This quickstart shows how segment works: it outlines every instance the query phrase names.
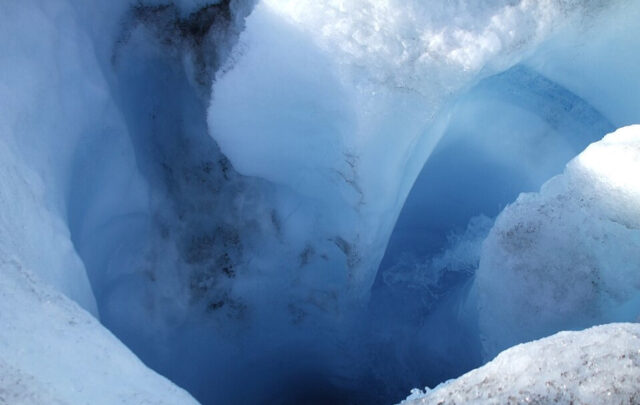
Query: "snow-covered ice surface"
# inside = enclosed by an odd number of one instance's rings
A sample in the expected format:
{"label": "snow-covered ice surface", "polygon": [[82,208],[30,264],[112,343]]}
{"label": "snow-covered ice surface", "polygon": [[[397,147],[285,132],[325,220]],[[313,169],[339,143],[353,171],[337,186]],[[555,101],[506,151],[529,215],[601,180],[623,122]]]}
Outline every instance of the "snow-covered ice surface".
{"label": "snow-covered ice surface", "polygon": [[561,332],[549,337],[516,346],[502,352],[491,362],[454,380],[448,381],[430,390],[423,391],[415,390],[401,405],[433,404],[570,404],[637,404],[640,400],[640,324],[614,323],[575,332]]}
{"label": "snow-covered ice surface", "polygon": [[636,321],[640,315],[640,179],[640,125],[621,128],[592,144],[568,164],[564,172],[545,183],[539,193],[522,194],[499,215],[482,248],[480,263],[474,282],[477,293],[480,330],[486,355],[490,358],[498,352],[514,344],[548,335],[558,330],[577,328],[614,321]]}
{"label": "snow-covered ice surface", "polygon": [[10,255],[3,254],[0,260],[0,343],[0,404],[132,404],[197,404],[190,395],[147,367],[128,349],[91,315],[65,296],[41,280],[21,262]]}

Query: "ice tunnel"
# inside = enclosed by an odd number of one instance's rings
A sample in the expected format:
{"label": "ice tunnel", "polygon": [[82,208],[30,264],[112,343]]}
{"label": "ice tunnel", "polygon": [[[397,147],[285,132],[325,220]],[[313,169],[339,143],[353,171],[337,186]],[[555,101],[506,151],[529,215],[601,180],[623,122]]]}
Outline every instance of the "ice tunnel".
{"label": "ice tunnel", "polygon": [[[439,1],[427,6],[421,1],[166,0],[97,2],[28,0],[0,4],[0,268],[0,354],[0,392],[41,401],[86,402],[105,389],[104,403],[319,404],[386,404],[399,402],[412,388],[437,385],[483,365],[505,348],[563,330],[637,319],[640,314],[633,270],[638,264],[637,181],[620,173],[635,170],[631,130],[614,130],[640,121],[639,41],[640,1]],[[73,368],[84,356],[96,361]]]}

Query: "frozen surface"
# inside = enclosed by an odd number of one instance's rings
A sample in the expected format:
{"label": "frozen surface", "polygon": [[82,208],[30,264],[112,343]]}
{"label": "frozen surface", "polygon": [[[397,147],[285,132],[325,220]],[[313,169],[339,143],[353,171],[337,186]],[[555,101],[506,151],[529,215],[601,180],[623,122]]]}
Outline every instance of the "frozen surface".
{"label": "frozen surface", "polygon": [[474,286],[478,295],[479,322],[485,351],[488,357],[514,344],[547,335],[561,329],[579,328],[595,324],[616,321],[635,321],[640,315],[640,275],[638,269],[640,261],[640,177],[640,126],[623,127],[591,145],[568,164],[564,172],[545,183],[540,192],[523,194],[499,215],[483,246]]}
{"label": "frozen surface", "polygon": [[416,389],[401,405],[433,404],[520,404],[524,403],[543,404],[556,403],[571,404],[633,404],[640,401],[640,324],[615,323],[595,327],[578,332],[562,332],[540,340],[516,346],[504,351],[491,362],[456,379],[444,383],[431,390],[421,391]]}

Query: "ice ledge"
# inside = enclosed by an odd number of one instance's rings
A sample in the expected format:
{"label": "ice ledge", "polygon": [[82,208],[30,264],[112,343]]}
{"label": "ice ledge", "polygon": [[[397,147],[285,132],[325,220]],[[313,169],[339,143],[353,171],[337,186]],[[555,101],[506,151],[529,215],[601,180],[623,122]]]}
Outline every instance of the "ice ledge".
{"label": "ice ledge", "polygon": [[615,323],[590,328],[579,332],[561,332],[546,338],[512,347],[499,354],[493,361],[458,378],[444,383],[432,390],[415,390],[401,405],[434,404],[518,404],[524,403],[605,404],[640,403],[640,324],[630,323]]}

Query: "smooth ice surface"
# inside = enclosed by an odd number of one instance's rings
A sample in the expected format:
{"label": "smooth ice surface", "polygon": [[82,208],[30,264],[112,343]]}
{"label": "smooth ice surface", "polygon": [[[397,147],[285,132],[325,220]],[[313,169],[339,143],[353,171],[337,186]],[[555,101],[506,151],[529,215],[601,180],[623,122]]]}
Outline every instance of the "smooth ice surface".
{"label": "smooth ice surface", "polygon": [[516,404],[527,403],[546,404],[550,403],[577,404],[632,404],[640,401],[640,324],[615,323],[595,327],[578,332],[562,332],[540,340],[516,346],[504,351],[489,363],[460,377],[423,392],[416,389],[401,405],[432,404]]}
{"label": "smooth ice surface", "polygon": [[640,315],[640,276],[637,271],[640,261],[640,179],[640,125],[622,128],[591,145],[568,164],[564,172],[545,183],[539,193],[522,194],[499,215],[482,248],[480,263],[474,283],[477,294],[479,323],[484,349],[488,357],[514,344],[547,335],[558,330],[576,328],[612,321],[635,321]]}

